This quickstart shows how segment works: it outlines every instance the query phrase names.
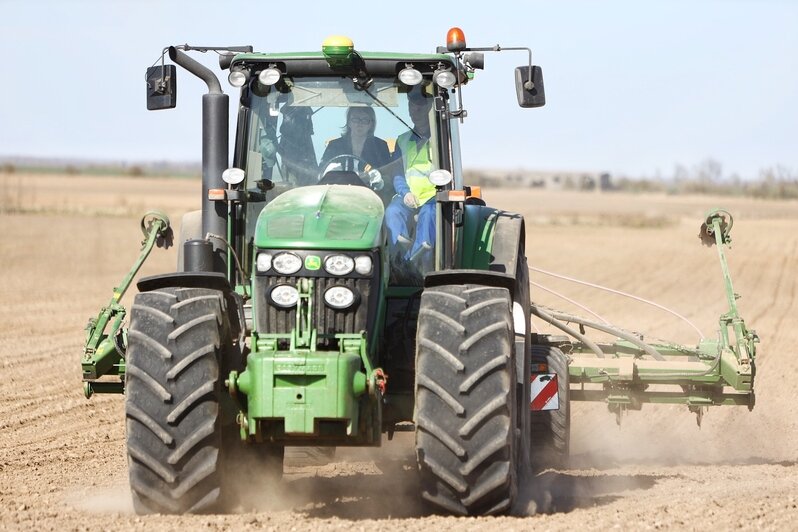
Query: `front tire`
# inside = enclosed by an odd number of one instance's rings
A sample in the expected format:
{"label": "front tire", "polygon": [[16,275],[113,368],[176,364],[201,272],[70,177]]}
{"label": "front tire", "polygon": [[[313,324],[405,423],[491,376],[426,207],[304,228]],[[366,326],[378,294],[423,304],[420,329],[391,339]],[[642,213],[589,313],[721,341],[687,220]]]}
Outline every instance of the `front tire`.
{"label": "front tire", "polygon": [[192,288],[163,288],[137,295],[132,306],[126,366],[126,424],[129,479],[136,512],[140,514],[159,513],[179,514],[204,512],[215,508],[221,496],[219,468],[221,444],[220,415],[220,357],[224,348],[230,341],[226,318],[226,304],[222,293],[216,290]]}
{"label": "front tire", "polygon": [[486,515],[509,511],[516,495],[519,461],[517,424],[520,413],[517,406],[511,297],[507,289],[476,285],[450,285],[426,289],[421,296],[416,352],[416,449],[422,488],[422,497],[439,508],[459,515]]}

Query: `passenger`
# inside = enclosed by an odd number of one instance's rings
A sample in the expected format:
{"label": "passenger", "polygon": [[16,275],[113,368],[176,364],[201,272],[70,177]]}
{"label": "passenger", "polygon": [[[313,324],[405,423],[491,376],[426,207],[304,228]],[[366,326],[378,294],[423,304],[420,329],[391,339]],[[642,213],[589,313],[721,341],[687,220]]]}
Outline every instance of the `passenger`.
{"label": "passenger", "polygon": [[[404,133],[397,138],[396,157],[402,156],[404,175],[395,176],[393,182],[396,194],[386,209],[385,218],[391,246],[400,260],[407,260],[414,257],[421,248],[433,248],[435,241],[435,203],[436,186],[429,181],[428,176],[434,169],[430,144],[430,128],[429,115],[434,98],[422,90],[408,93],[408,110],[414,129]],[[412,222],[417,213],[414,240],[410,240]],[[423,272],[429,268],[428,264],[421,268]]]}

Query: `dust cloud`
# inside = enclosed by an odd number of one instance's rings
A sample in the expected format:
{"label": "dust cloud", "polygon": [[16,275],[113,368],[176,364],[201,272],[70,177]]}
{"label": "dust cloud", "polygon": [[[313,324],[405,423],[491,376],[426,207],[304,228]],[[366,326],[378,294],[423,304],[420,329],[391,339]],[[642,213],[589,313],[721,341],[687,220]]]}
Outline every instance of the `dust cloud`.
{"label": "dust cloud", "polygon": [[288,511],[312,518],[336,518],[357,520],[422,517],[431,513],[419,497],[418,477],[416,469],[412,434],[397,433],[393,441],[384,440],[381,448],[339,448],[331,462],[320,466],[301,466],[287,461],[283,478],[276,482],[269,479],[269,472],[263,469],[263,463],[253,456],[246,457],[240,469],[248,472],[232,488],[228,503],[224,510],[231,513],[274,512]]}
{"label": "dust cloud", "polygon": [[65,498],[64,503],[74,509],[94,514],[109,514],[134,515],[134,509],[129,486],[126,483],[89,489],[81,489],[81,494],[72,493]]}

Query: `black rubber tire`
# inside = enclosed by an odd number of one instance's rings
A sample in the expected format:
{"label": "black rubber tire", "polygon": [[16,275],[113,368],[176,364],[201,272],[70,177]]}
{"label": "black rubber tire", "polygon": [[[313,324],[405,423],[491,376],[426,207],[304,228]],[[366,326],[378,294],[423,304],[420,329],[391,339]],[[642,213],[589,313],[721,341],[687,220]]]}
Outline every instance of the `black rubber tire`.
{"label": "black rubber tire", "polygon": [[221,392],[220,353],[230,342],[225,299],[220,291],[192,288],[164,288],[159,290],[137,294],[131,309],[126,364],[126,422],[129,480],[136,512],[140,514],[159,513],[177,514],[206,512],[215,508],[221,496],[219,466],[221,441],[219,397]]}
{"label": "black rubber tire", "polygon": [[427,289],[422,293],[418,322],[415,402],[416,448],[423,498],[440,509],[459,515],[487,515],[509,511],[516,497],[519,459],[517,422],[520,414],[516,399],[513,326],[510,295],[507,289],[475,285],[447,285]]}
{"label": "black rubber tire", "polygon": [[532,467],[537,470],[550,468],[557,469],[567,468],[570,449],[570,410],[568,360],[562,351],[556,347],[543,345],[532,345],[531,354],[533,367],[538,364],[547,363],[550,373],[556,373],[558,380],[559,410],[553,410],[532,412],[530,425],[532,450],[531,463]]}

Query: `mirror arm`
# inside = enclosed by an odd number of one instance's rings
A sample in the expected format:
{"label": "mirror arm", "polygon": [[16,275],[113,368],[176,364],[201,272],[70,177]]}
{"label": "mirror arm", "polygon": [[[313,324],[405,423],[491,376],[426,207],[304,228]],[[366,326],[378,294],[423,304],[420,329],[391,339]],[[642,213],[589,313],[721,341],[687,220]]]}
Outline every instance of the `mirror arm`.
{"label": "mirror arm", "polygon": [[461,51],[471,51],[480,52],[491,51],[498,52],[506,50],[509,51],[527,51],[528,53],[529,74],[528,81],[524,84],[524,88],[528,91],[530,91],[534,88],[534,84],[532,80],[532,52],[530,48],[526,47],[503,47],[498,44],[492,47],[465,48]]}

